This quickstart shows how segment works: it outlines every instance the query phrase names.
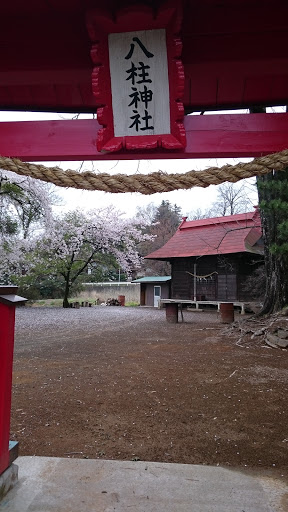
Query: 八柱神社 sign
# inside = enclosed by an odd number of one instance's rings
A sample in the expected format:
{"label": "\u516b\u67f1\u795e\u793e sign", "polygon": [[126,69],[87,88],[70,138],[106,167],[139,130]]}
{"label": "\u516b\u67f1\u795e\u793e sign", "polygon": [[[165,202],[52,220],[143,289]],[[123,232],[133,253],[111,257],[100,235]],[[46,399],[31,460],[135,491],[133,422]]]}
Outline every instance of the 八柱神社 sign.
{"label": "\u516b\u67f1\u795e\u793e sign", "polygon": [[116,137],[142,135],[157,135],[170,133],[169,83],[168,78],[167,51],[166,46],[165,29],[124,33],[118,34],[110,34],[108,38],[112,98],[114,133]]}
{"label": "\u516b\u67f1\u795e\u793e sign", "polygon": [[92,88],[98,104],[97,121],[104,126],[99,133],[97,144],[98,151],[111,152],[123,149],[151,149],[159,147],[170,149],[180,149],[185,147],[186,139],[183,123],[184,111],[182,100],[184,89],[184,76],[182,63],[179,59],[182,47],[178,34],[181,23],[180,9],[168,3],[155,16],[150,8],[135,6],[123,11],[119,11],[115,21],[106,13],[94,10],[87,15],[87,25],[90,37],[95,43],[92,48],[91,54],[95,67],[92,74]]}

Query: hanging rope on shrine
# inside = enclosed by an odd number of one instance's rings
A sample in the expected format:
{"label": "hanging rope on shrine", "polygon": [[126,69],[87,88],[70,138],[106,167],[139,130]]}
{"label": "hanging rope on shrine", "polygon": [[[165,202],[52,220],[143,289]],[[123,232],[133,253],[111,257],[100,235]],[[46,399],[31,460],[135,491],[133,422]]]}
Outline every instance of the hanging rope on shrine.
{"label": "hanging rope on shrine", "polygon": [[272,171],[282,171],[288,167],[288,149],[280,152],[261,157],[254,158],[251,162],[232,165],[227,164],[219,168],[213,167],[198,171],[192,170],[185,173],[168,173],[160,171],[151,173],[146,175],[140,174],[127,175],[123,174],[110,175],[106,173],[95,173],[88,171],[81,173],[74,170],[63,170],[58,167],[47,167],[43,165],[24,162],[16,158],[0,157],[0,168],[47,182],[61,187],[102,191],[114,193],[139,192],[146,195],[162,192],[167,192],[180,189],[184,190],[199,187],[205,188],[211,185],[217,185],[227,181],[235,183],[242,179],[258,176],[262,176]]}
{"label": "hanging rope on shrine", "polygon": [[192,273],[188,271],[184,271],[188,274],[196,278],[204,279],[208,277],[210,277],[214,274],[218,274],[218,272],[217,271],[213,271],[213,272],[206,275],[197,275]]}

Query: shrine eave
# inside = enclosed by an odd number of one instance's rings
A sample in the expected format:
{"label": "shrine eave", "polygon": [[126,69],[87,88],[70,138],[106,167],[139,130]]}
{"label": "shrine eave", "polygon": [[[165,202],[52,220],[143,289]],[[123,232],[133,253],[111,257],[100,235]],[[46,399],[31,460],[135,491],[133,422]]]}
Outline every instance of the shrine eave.
{"label": "shrine eave", "polygon": [[[288,3],[283,0],[233,0],[188,0],[183,3],[183,21],[181,35],[183,42],[182,58],[185,72],[185,85],[184,104],[186,112],[250,107],[256,105],[282,105],[288,103],[288,49],[287,42],[288,20]],[[91,45],[86,26],[87,11],[93,7],[103,5],[103,1],[79,0],[32,0],[25,2],[18,0],[11,2],[4,0],[0,6],[1,23],[0,42],[1,55],[0,76],[0,109],[70,112],[95,112],[98,106],[91,87],[91,75],[93,66],[90,56]],[[113,15],[127,3],[107,0],[104,5]],[[156,7],[164,2],[145,2]]]}

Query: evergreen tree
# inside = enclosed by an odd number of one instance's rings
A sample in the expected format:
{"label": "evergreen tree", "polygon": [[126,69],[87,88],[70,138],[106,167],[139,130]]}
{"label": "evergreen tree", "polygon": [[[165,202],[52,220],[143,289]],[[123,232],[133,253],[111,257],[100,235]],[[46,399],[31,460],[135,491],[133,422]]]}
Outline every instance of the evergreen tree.
{"label": "evergreen tree", "polygon": [[[148,205],[148,216],[145,208],[144,210],[138,209],[137,218],[151,218],[151,223],[147,226],[145,233],[152,235],[152,240],[144,242],[140,244],[140,251],[142,256],[145,256],[161,247],[173,236],[181,222],[181,208],[175,204],[173,206],[168,200],[163,200],[158,207],[153,207],[153,205]],[[154,275],[158,276],[165,275],[169,275],[171,271],[170,264],[164,261],[150,260],[144,260],[141,267],[141,273],[145,275]],[[150,216],[152,211],[152,216]]]}
{"label": "evergreen tree", "polygon": [[[261,313],[266,314],[272,313],[280,310],[288,304],[288,245],[287,241],[288,229],[288,170],[284,171],[278,172],[273,171],[262,177],[257,177],[257,185],[259,200],[264,246],[265,270],[266,286],[264,303]],[[266,113],[266,107],[260,106],[250,108],[250,113]]]}
{"label": "evergreen tree", "polygon": [[272,313],[280,310],[288,304],[288,169],[280,172],[272,172],[262,177],[257,177],[257,182],[260,204],[260,209],[265,252],[265,262],[266,290],[264,304],[262,310],[262,314]]}

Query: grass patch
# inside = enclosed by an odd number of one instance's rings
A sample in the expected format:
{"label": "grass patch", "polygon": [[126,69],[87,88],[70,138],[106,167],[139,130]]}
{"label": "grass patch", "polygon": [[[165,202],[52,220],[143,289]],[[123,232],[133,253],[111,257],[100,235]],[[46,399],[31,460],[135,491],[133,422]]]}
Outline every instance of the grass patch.
{"label": "grass patch", "polygon": [[[35,307],[62,307],[63,305],[63,299],[43,299],[39,300],[29,301],[30,302],[25,304],[28,306]],[[92,303],[93,306],[96,305],[96,299],[94,298],[89,298],[85,297],[85,298],[81,297],[73,297],[69,298],[69,303],[78,302],[80,303],[80,307],[82,302],[85,302]],[[140,302],[130,301],[125,303],[125,306],[130,307],[136,307],[140,306]]]}
{"label": "grass patch", "polygon": [[[63,303],[63,299],[48,299],[44,300],[40,300],[30,301],[28,305],[30,305],[33,307],[62,307]],[[69,298],[69,303],[75,302],[78,301],[81,306],[81,302],[89,302],[93,304],[95,304],[95,299],[90,299],[78,297],[71,297],[73,298]]]}

